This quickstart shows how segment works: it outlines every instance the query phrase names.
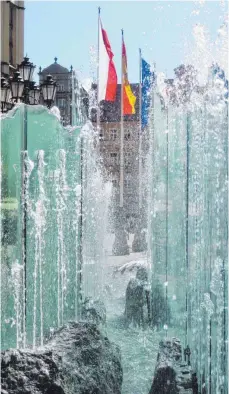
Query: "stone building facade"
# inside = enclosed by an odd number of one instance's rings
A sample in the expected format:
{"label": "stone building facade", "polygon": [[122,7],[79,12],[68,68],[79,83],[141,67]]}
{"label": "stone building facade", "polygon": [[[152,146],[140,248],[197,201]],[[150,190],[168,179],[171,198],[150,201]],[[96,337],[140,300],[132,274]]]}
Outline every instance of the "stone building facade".
{"label": "stone building facade", "polygon": [[77,117],[76,121],[79,123],[83,123],[87,119],[88,115],[88,96],[86,91],[81,87],[74,71],[71,65],[70,69],[64,67],[57,63],[58,58],[54,57],[54,63],[47,67],[42,70],[40,66],[38,76],[39,74],[39,82],[42,83],[46,78],[48,74],[51,74],[54,80],[57,84],[57,90],[54,104],[53,105],[58,107],[60,111],[61,117],[62,122],[64,126],[72,124],[72,101],[76,108]]}
{"label": "stone building facade", "polygon": [[18,64],[19,64],[23,61],[24,51],[24,1],[0,1],[1,21],[1,74],[6,77],[14,71]]}
{"label": "stone building facade", "polygon": [[[139,109],[139,84],[131,84],[132,91],[136,97],[135,114],[124,116],[124,199],[123,197],[124,218],[127,228],[130,232],[134,232],[134,228],[139,215],[139,140],[140,132]],[[104,164],[106,178],[112,181],[114,194],[115,205],[118,210],[120,195],[120,146],[121,124],[121,85],[119,84],[117,88],[116,102],[101,102],[100,107],[100,152],[102,160]],[[146,160],[147,143],[146,134],[146,130],[142,130],[142,140],[143,158],[142,162],[143,166],[143,174]],[[92,123],[96,128],[96,109],[91,114]],[[143,195],[143,205],[145,203]]]}

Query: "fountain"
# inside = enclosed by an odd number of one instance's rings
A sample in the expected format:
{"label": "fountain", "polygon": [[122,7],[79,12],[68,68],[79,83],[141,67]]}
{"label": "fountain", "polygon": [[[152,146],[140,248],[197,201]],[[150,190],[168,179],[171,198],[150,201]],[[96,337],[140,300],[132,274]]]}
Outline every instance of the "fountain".
{"label": "fountain", "polygon": [[[152,385],[154,369],[164,363],[163,354],[156,355],[162,348],[166,358],[168,348],[180,348],[169,357],[175,358],[179,381],[181,374],[188,374],[189,385],[198,382],[199,392],[226,394],[228,386],[227,356],[228,352],[228,156],[228,93],[224,71],[226,62],[220,56],[225,52],[225,42],[217,53],[214,64],[203,54],[208,44],[204,36],[204,29],[196,26],[197,47],[190,62],[177,68],[173,84],[168,87],[163,76],[158,73],[156,86],[152,89],[152,104],[149,131],[149,153],[144,182],[148,185],[148,201],[143,210],[148,209],[147,255],[137,259],[130,253],[122,223],[121,209],[116,216],[116,241],[113,254],[106,251],[105,239],[108,231],[108,217],[112,191],[111,183],[104,183],[102,165],[99,157],[97,136],[90,122],[83,126],[63,128],[58,119],[43,107],[27,107],[27,128],[28,146],[25,152],[22,143],[25,130],[23,105],[19,105],[2,120],[1,184],[2,188],[2,289],[2,349],[13,348],[48,351],[46,340],[54,332],[53,344],[58,336],[58,354],[62,354],[62,346],[69,348],[68,335],[77,332],[77,341],[88,340],[88,323],[82,322],[89,309],[94,314],[96,304],[101,307],[101,316],[93,316],[98,325],[102,322],[100,332],[90,326],[90,336],[96,335],[107,347],[107,336],[121,347],[124,376],[122,394],[158,392],[158,387]],[[131,318],[127,328],[124,311],[126,287],[132,295],[137,287],[142,293],[141,305],[137,309],[142,313],[141,324],[134,314],[136,310],[133,305]],[[119,351],[114,359],[109,343],[109,358],[119,369],[118,391],[123,381]],[[141,237],[144,242],[142,226],[140,222],[133,245],[139,250]],[[150,283],[138,284],[140,268],[150,277]],[[20,355],[9,352],[20,366]],[[31,353],[25,353],[22,363],[26,364]],[[82,345],[82,357],[87,360],[87,355]],[[116,385],[115,374],[111,373],[111,381]],[[173,375],[174,384],[180,384]],[[81,316],[82,303],[85,308]]]}
{"label": "fountain", "polygon": [[[94,148],[95,136],[92,126],[86,125],[80,133],[81,127],[63,128],[55,116],[42,107],[27,107],[27,132],[28,150],[20,158],[21,135],[24,131],[23,124],[24,105],[20,105],[3,119],[2,137],[3,153],[2,158],[3,174],[2,193],[4,201],[3,256],[2,273],[4,280],[2,294],[4,302],[2,306],[2,349],[13,347],[42,346],[45,339],[52,331],[71,319],[78,319],[80,315],[80,304],[82,297],[90,295],[97,298],[102,290],[103,238],[106,230],[100,223],[104,213],[104,205],[109,203],[110,188],[103,182],[98,164],[97,152]],[[83,206],[83,222],[81,223],[81,210]]]}
{"label": "fountain", "polygon": [[[171,309],[172,322],[166,324],[166,335],[173,336],[175,331],[185,348],[189,344],[191,351],[191,364],[196,372],[200,390],[209,390],[226,393],[227,388],[226,375],[226,351],[227,294],[228,290],[227,281],[227,228],[228,205],[228,131],[227,127],[228,117],[228,107],[222,70],[215,72],[216,66],[212,65],[208,79],[203,87],[194,84],[192,88],[186,86],[188,96],[176,96],[176,80],[169,94],[163,96],[159,86],[153,94],[154,109],[152,124],[153,131],[151,169],[151,194],[150,243],[153,272],[152,283],[157,279],[163,284],[166,301]],[[181,87],[177,92],[181,94]]]}

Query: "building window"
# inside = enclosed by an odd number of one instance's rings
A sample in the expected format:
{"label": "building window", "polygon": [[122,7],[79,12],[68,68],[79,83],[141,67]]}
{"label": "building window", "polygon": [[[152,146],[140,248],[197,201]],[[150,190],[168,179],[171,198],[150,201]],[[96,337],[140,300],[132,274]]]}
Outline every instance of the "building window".
{"label": "building window", "polygon": [[131,164],[131,152],[125,152],[124,155],[125,164],[127,165]]}
{"label": "building window", "polygon": [[103,130],[100,129],[99,138],[101,140],[105,139],[104,138],[104,135]]}
{"label": "building window", "polygon": [[61,98],[57,99],[57,104],[59,108],[64,108],[65,106],[65,100],[63,99],[59,99]]}
{"label": "building window", "polygon": [[64,85],[63,84],[59,84],[57,87],[58,89],[56,90],[60,91],[64,91]]}
{"label": "building window", "polygon": [[124,179],[124,187],[128,189],[130,189],[131,185],[130,179],[129,178],[125,178],[127,179]]}
{"label": "building window", "polygon": [[117,138],[117,129],[110,129],[110,140],[116,140]]}
{"label": "building window", "polygon": [[124,133],[124,139],[126,140],[130,140],[131,138],[131,134],[129,130],[126,130]]}
{"label": "building window", "polygon": [[116,153],[110,153],[110,160],[111,164],[114,164],[112,165],[117,164],[118,164],[118,154]]}

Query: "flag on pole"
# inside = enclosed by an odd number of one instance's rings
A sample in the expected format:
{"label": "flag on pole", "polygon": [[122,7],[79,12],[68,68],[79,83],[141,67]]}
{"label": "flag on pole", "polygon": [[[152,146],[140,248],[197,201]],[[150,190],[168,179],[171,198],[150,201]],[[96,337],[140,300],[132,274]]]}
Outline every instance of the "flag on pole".
{"label": "flag on pole", "polygon": [[141,105],[141,123],[142,127],[143,127],[147,126],[148,122],[149,112],[151,100],[150,89],[155,80],[155,74],[151,71],[150,66],[142,57],[141,61],[142,79],[142,92],[141,96],[142,100]]}
{"label": "flag on pole", "polygon": [[224,70],[219,67],[218,64],[214,64],[212,67],[212,69],[213,77],[221,79],[224,83],[224,97],[227,101],[228,97],[228,79],[227,81],[226,76]]}
{"label": "flag on pole", "polygon": [[106,31],[103,29],[102,24],[99,18],[100,27],[99,25],[99,54],[98,59],[99,57],[99,78],[98,85],[99,83],[98,96],[98,102],[103,100],[108,101],[115,101],[116,97],[117,83],[117,75],[115,67],[113,60],[113,55]]}
{"label": "flag on pole", "polygon": [[122,38],[122,67],[123,73],[122,77],[123,101],[123,115],[128,115],[135,114],[135,106],[136,98],[132,91],[128,80],[127,61],[126,49],[123,37]]}

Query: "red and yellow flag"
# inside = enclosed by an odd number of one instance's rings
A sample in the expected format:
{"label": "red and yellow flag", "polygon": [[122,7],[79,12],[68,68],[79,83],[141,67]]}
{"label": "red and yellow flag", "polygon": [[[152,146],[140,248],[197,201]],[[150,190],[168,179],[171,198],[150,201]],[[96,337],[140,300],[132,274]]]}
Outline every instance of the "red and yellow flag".
{"label": "red and yellow flag", "polygon": [[122,39],[122,69],[123,71],[122,80],[123,108],[123,115],[128,115],[135,114],[135,106],[136,98],[132,91],[128,80],[127,63],[126,47],[125,46],[124,39]]}

